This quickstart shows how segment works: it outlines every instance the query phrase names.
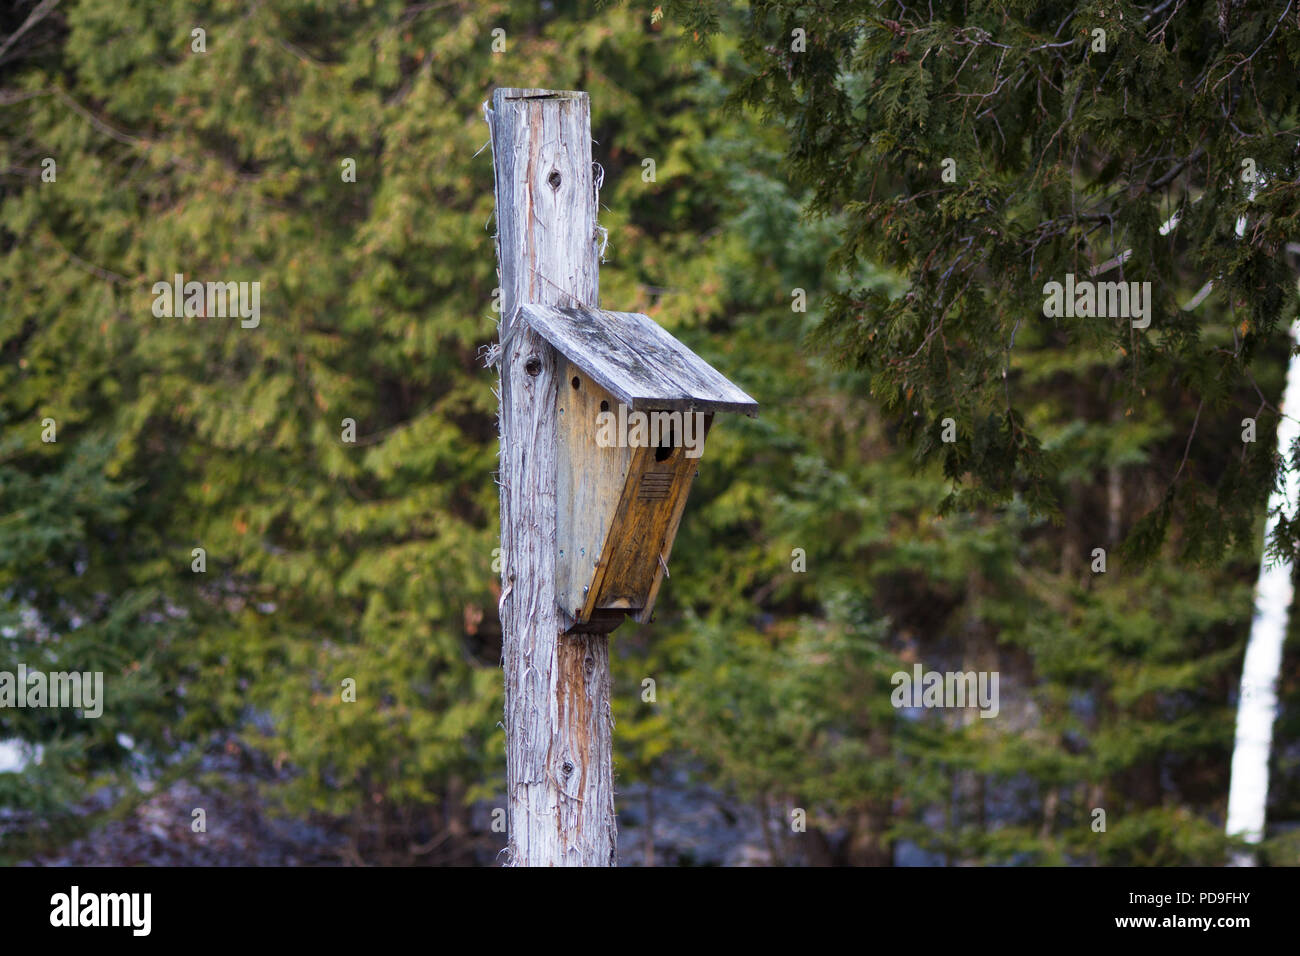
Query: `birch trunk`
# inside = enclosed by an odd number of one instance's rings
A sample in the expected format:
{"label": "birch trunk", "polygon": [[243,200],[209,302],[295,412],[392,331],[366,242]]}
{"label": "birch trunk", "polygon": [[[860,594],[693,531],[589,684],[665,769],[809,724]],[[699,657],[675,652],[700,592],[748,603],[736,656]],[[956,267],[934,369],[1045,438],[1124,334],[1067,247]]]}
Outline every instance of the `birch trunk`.
{"label": "birch trunk", "polygon": [[[1269,776],[1269,761],[1277,702],[1276,692],[1290,607],[1293,599],[1292,568],[1290,561],[1271,564],[1264,556],[1256,588],[1255,611],[1243,667],[1236,724],[1226,828],[1228,835],[1243,837],[1248,843],[1259,843],[1263,839]],[[1286,456],[1300,432],[1300,424],[1294,416],[1300,415],[1300,357],[1290,357],[1282,408],[1283,416],[1279,423],[1276,443],[1280,454]],[[1300,476],[1289,472],[1281,489],[1270,496],[1269,511],[1284,509],[1287,515],[1295,515]],[[1253,854],[1236,854],[1233,865],[1255,865]],[[1278,518],[1271,514],[1266,526],[1266,542],[1278,525]],[[1300,336],[1300,322],[1291,329],[1293,342]]]}
{"label": "birch trunk", "polygon": [[571,623],[555,597],[557,352],[514,316],[521,303],[597,307],[598,279],[595,187],[592,176],[589,100],[586,93],[498,89],[489,115],[496,186],[497,247],[502,309],[500,336],[500,481],[503,656],[507,747],[508,861],[511,865],[613,865],[616,861],[608,639],[606,635],[565,635]]}

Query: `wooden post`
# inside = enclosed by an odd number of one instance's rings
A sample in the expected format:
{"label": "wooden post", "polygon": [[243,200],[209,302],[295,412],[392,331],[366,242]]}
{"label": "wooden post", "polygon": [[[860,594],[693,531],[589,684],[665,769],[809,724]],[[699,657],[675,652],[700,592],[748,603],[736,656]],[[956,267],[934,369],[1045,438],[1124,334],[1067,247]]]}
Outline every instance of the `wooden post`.
{"label": "wooden post", "polygon": [[498,88],[489,113],[495,181],[498,262],[501,293],[500,367],[500,482],[503,655],[507,749],[508,853],[509,865],[615,865],[616,859],[608,635],[565,633],[573,621],[557,605],[555,588],[557,447],[556,397],[560,364],[557,352],[515,314],[521,304],[598,307],[597,199],[591,160],[590,109],[587,93]]}

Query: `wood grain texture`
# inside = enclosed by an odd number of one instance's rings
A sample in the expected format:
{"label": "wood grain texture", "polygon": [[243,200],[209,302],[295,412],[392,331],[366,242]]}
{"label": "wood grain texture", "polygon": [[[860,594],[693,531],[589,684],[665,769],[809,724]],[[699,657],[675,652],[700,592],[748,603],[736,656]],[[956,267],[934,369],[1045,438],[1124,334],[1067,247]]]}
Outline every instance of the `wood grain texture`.
{"label": "wood grain texture", "polygon": [[[699,463],[703,457],[694,459],[694,466],[685,473],[679,495],[675,496],[660,551],[664,564],[656,569],[649,592],[644,602],[642,609],[635,619],[642,623],[650,621],[658,595],[665,576],[664,569],[670,567],[671,554],[690,491],[698,474]],[[702,440],[706,440],[713,421],[713,415],[709,414],[705,416],[704,430]]]}
{"label": "wood grain texture", "polygon": [[[666,461],[657,461],[655,447],[634,448],[628,479],[621,493],[611,532],[600,556],[599,578],[587,608],[629,608],[638,622],[649,621],[689,493],[701,459],[687,457],[683,448],[677,447]],[[712,416],[705,416],[706,435]]]}
{"label": "wood grain texture", "polygon": [[685,345],[644,314],[561,306],[553,307],[529,304],[522,308],[522,319],[573,363],[632,410],[654,409],[709,412],[736,412],[754,417],[759,407],[754,400]]}
{"label": "wood grain texture", "polygon": [[613,865],[616,861],[608,639],[605,635],[563,635],[571,622],[555,600],[556,484],[558,354],[544,339],[516,317],[519,305],[527,303],[595,308],[598,302],[596,200],[591,167],[589,102],[586,93],[498,89],[489,115],[496,186],[497,248],[502,295],[500,431],[503,668],[505,673],[505,723],[507,743],[508,863],[515,865]]}
{"label": "wood grain texture", "polygon": [[559,441],[557,491],[557,569],[556,592],[560,607],[581,621],[591,620],[589,598],[594,599],[596,571],[625,484],[633,449],[626,447],[599,447],[596,438],[602,401],[611,410],[616,399],[575,365],[566,362],[558,386]]}

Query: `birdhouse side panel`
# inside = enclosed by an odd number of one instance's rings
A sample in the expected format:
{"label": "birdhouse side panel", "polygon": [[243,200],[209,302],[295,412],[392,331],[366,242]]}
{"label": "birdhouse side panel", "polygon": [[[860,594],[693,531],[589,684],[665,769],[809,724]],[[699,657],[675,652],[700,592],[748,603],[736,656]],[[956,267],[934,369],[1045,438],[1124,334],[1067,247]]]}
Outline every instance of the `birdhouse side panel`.
{"label": "birdhouse side panel", "polygon": [[572,364],[564,361],[557,387],[557,453],[556,599],[562,610],[585,623],[591,614],[582,612],[594,599],[601,570],[598,561],[617,510],[634,450],[626,447],[600,447],[597,441],[599,413],[616,407],[613,397]]}

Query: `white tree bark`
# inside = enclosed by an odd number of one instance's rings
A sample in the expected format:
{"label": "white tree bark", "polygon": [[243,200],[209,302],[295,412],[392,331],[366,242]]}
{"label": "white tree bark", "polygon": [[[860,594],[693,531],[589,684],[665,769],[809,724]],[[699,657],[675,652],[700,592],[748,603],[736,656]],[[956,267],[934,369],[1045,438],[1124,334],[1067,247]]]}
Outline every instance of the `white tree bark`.
{"label": "white tree bark", "polygon": [[[1260,843],[1264,833],[1273,727],[1277,706],[1277,686],[1290,608],[1293,599],[1292,564],[1288,562],[1271,563],[1263,557],[1256,590],[1255,611],[1242,672],[1231,773],[1226,829],[1228,835],[1242,837],[1249,843]],[[1286,456],[1300,432],[1300,356],[1290,358],[1277,436],[1278,453]],[[1295,514],[1300,486],[1300,476],[1289,472],[1281,489],[1270,497],[1269,510],[1283,509],[1289,517]],[[1254,865],[1253,855],[1247,853],[1235,855],[1233,865]],[[1270,515],[1266,529],[1266,542],[1278,524],[1278,517]],[[1291,327],[1292,341],[1300,340],[1300,321]]]}
{"label": "white tree bark", "polygon": [[586,93],[496,89],[489,118],[496,184],[497,249],[502,296],[500,450],[503,656],[507,747],[508,862],[513,865],[613,865],[616,860],[608,635],[567,635],[572,620],[557,605],[555,590],[556,524],[557,352],[515,316],[519,304],[598,307],[598,266],[595,187],[592,176],[589,100]]}

